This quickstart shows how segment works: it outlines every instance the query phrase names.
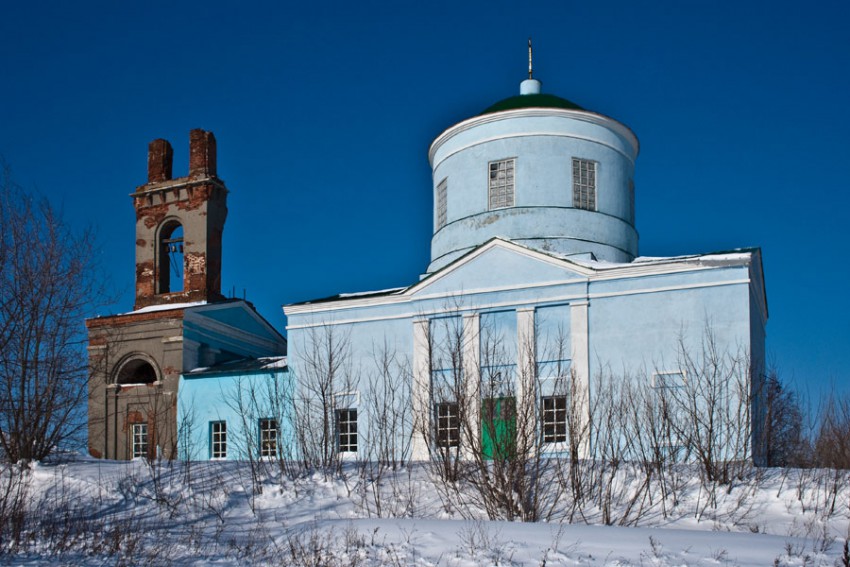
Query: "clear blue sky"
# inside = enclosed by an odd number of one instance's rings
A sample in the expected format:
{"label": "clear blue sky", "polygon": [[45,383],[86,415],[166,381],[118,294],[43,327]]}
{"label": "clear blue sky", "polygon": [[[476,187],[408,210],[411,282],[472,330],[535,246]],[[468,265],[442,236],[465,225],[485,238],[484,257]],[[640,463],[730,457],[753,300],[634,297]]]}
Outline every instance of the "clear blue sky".
{"label": "clear blue sky", "polygon": [[428,265],[431,228],[431,183],[426,151],[433,138],[449,126],[516,92],[526,72],[526,38],[534,36],[536,74],[545,90],[630,125],[642,143],[636,171],[637,222],[641,255],[673,255],[762,246],[769,304],[768,353],[785,378],[804,388],[832,383],[846,390],[850,381],[850,221],[850,31],[850,2],[597,2],[367,2],[237,4],[233,2],[8,2],[0,15],[0,151],[20,183],[60,203],[73,222],[98,226],[104,263],[120,296],[112,313],[133,308],[134,216],[129,193],[146,180],[146,143],[162,136],[175,146],[175,177],[186,174],[189,130],[201,126],[217,136],[219,173],[231,190],[225,236],[223,289],[242,291],[274,325],[284,328],[280,305],[333,294],[411,284]]}

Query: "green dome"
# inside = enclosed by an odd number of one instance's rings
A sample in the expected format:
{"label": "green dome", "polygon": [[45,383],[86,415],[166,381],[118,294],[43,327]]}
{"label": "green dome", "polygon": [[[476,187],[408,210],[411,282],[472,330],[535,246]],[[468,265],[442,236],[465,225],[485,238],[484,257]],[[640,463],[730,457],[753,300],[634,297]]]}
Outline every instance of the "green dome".
{"label": "green dome", "polygon": [[524,108],[558,108],[576,110],[586,110],[578,105],[566,99],[554,95],[546,94],[527,94],[525,95],[518,95],[504,99],[494,104],[480,113],[483,115],[508,110]]}

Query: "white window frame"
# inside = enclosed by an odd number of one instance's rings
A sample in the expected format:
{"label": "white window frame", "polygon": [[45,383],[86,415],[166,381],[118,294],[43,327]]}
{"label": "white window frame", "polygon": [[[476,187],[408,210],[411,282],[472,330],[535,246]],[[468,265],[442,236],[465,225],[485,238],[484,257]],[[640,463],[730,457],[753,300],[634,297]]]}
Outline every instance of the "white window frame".
{"label": "white window frame", "polygon": [[[667,390],[680,389],[686,387],[687,383],[687,379],[686,372],[681,370],[677,370],[673,371],[660,371],[652,373],[652,388],[656,390]],[[679,377],[678,383],[670,383],[674,377]]]}
{"label": "white window frame", "polygon": [[457,402],[451,402],[445,401],[435,403],[434,406],[435,443],[437,447],[445,449],[459,447],[460,443],[460,423],[459,406]]}
{"label": "white window frame", "polygon": [[437,220],[436,224],[437,231],[447,224],[447,178],[445,178],[437,185],[436,192],[436,214]]}
{"label": "white window frame", "polygon": [[[358,450],[358,421],[357,408],[350,407],[340,408],[335,410],[335,428],[338,454],[357,454]],[[353,413],[353,420],[351,419]]]}
{"label": "white window frame", "polygon": [[227,425],[225,420],[210,421],[210,456],[211,460],[225,460],[227,457]]}
{"label": "white window frame", "polygon": [[[679,397],[686,394],[682,391],[688,386],[687,375],[684,370],[672,370],[668,371],[657,371],[652,373],[651,386],[658,396],[667,400],[675,414],[672,419],[677,420],[682,419]],[[680,455],[685,454],[685,445],[681,444],[666,445],[655,448],[661,452],[665,458],[675,462],[681,462]]]}
{"label": "white window frame", "polygon": [[488,162],[488,210],[496,210],[515,206],[516,158],[507,158]]}
{"label": "white window frame", "polygon": [[[567,395],[549,395],[540,397],[541,429],[542,442],[546,444],[565,444],[568,439],[568,423],[569,401]],[[563,410],[555,406],[548,408],[546,403],[550,401],[554,403],[561,401],[563,402]],[[556,430],[552,433],[547,435],[546,426],[550,426]],[[563,411],[563,416],[559,421],[558,416],[558,411]],[[562,432],[557,429],[562,427]]]}
{"label": "white window frame", "polygon": [[273,458],[277,457],[278,445],[280,436],[279,432],[280,430],[277,418],[261,418],[259,421],[259,445],[261,458]]}
{"label": "white window frame", "polygon": [[147,423],[133,423],[131,427],[131,458],[147,458],[149,445],[148,432],[149,432]]}
{"label": "white window frame", "polygon": [[572,162],[573,196],[573,207],[579,209],[593,211],[597,210],[597,197],[596,193],[597,185],[598,162],[589,159],[573,157]]}

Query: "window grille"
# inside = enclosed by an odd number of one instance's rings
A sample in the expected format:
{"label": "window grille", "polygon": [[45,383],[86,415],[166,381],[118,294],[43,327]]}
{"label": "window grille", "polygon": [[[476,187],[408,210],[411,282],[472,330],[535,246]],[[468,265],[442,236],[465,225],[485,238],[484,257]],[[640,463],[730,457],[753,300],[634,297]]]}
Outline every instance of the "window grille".
{"label": "window grille", "polygon": [[439,183],[437,187],[437,230],[438,230],[447,224],[447,177]]}
{"label": "window grille", "polygon": [[577,158],[572,158],[573,180],[573,207],[593,211],[596,211],[596,162],[589,160]]}
{"label": "window grille", "polygon": [[549,396],[542,398],[542,415],[543,443],[550,443],[565,442],[567,439],[567,396]]}
{"label": "window grille", "polygon": [[216,422],[211,422],[211,459],[225,459],[227,456],[227,438],[226,421],[218,421]]}
{"label": "window grille", "polygon": [[489,162],[489,208],[490,210],[514,206],[515,180],[515,158]]}
{"label": "window grille", "polygon": [[350,452],[356,453],[358,440],[357,435],[357,410],[352,408],[347,409],[341,409],[336,411],[337,425],[338,451],[341,453]]}
{"label": "window grille", "polygon": [[261,419],[259,424],[260,430],[260,457],[273,457],[277,456],[278,430],[277,420],[272,418],[267,419]]}
{"label": "window grille", "polygon": [[455,402],[442,402],[435,405],[436,439],[437,446],[442,448],[457,447],[459,444],[459,417],[458,404]]}
{"label": "window grille", "polygon": [[132,458],[144,457],[145,459],[148,455],[148,425],[145,423],[137,423],[132,425],[131,434],[131,446]]}
{"label": "window grille", "polygon": [[659,372],[653,373],[652,382],[652,387],[658,390],[677,390],[685,387],[686,383],[684,372],[679,371],[675,371],[673,372]]}

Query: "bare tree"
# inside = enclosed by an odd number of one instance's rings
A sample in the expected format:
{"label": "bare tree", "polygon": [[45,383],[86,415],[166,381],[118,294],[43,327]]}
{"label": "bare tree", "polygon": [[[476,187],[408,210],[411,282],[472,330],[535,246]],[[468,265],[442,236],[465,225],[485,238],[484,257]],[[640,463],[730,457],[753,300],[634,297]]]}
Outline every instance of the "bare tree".
{"label": "bare tree", "polygon": [[815,466],[839,469],[850,469],[850,395],[842,395],[832,392],[825,399],[814,441],[814,460]]}
{"label": "bare tree", "polygon": [[682,374],[682,381],[667,392],[673,404],[674,425],[677,440],[683,445],[687,456],[700,463],[704,481],[711,487],[710,502],[714,500],[713,489],[717,484],[728,485],[742,474],[752,457],[752,441],[751,412],[752,408],[751,363],[749,353],[743,348],[722,344],[711,324],[706,324],[701,341],[695,346],[683,335],[678,338],[678,366]]}
{"label": "bare tree", "polygon": [[[295,398],[294,423],[298,457],[309,468],[318,468],[328,471],[339,466],[341,457],[336,423],[340,417],[340,411],[348,411],[347,398],[358,398],[359,374],[352,361],[351,340],[348,332],[335,325],[327,324],[310,328],[299,349],[297,360],[290,361],[295,371],[292,378],[297,387]],[[346,417],[352,418],[357,413],[349,413]]]}
{"label": "bare tree", "polygon": [[44,459],[60,446],[78,444],[85,423],[87,366],[83,318],[104,301],[103,277],[97,269],[92,230],[75,232],[48,201],[28,194],[12,181],[7,167],[0,174],[0,315],[0,447],[4,458],[14,462]]}
{"label": "bare tree", "polygon": [[[653,488],[657,487],[662,514],[665,518],[669,515],[668,502],[674,507],[679,504],[679,494],[684,482],[681,468],[677,466],[680,459],[684,459],[683,448],[676,432],[681,430],[681,414],[676,411],[674,400],[668,389],[655,387],[653,383],[645,378],[648,374],[645,370],[639,372],[637,376],[627,376],[623,394],[630,402],[622,404],[628,416],[625,434],[629,439],[629,459],[638,466],[642,473],[646,502],[651,508],[655,499]],[[641,501],[640,508],[635,515],[637,519],[641,516],[643,505]]]}
{"label": "bare tree", "polygon": [[789,390],[785,384],[781,381],[777,372],[773,370],[767,375],[764,386],[765,412],[763,431],[763,443],[766,451],[766,466],[798,466],[805,461],[806,443],[803,437],[803,408],[795,391]]}
{"label": "bare tree", "polygon": [[[441,480],[436,484],[445,501],[468,515],[474,515],[474,508],[483,509],[491,519],[534,521],[551,517],[563,491],[556,471],[563,462],[558,455],[548,451],[554,440],[566,442],[566,428],[546,430],[541,423],[541,390],[533,332],[521,331],[515,336],[482,321],[480,315],[470,312],[431,320],[430,346],[432,420],[419,434],[424,436],[431,453],[431,466]],[[557,361],[546,370],[550,382],[547,400],[558,399],[561,406],[553,403],[548,411],[562,421],[566,420],[566,389],[570,383],[568,370],[556,376],[552,374]]]}
{"label": "bare tree", "polygon": [[368,429],[368,436],[364,436],[364,445],[365,457],[382,471],[387,468],[396,470],[407,464],[410,458],[412,431],[412,416],[410,411],[412,375],[411,361],[391,347],[388,341],[385,337],[381,343],[373,345],[372,360],[374,367],[367,372],[366,379],[367,385],[363,401],[364,410],[367,415],[369,422],[377,426]]}
{"label": "bare tree", "polygon": [[360,464],[359,491],[367,511],[380,517],[389,514],[403,513],[410,503],[409,496],[409,487],[399,482],[398,472],[410,462],[413,427],[411,388],[413,382],[411,360],[399,353],[388,338],[384,337],[382,341],[373,344],[371,363],[364,371],[365,387],[361,405],[369,427],[359,429],[361,433],[363,459]]}

